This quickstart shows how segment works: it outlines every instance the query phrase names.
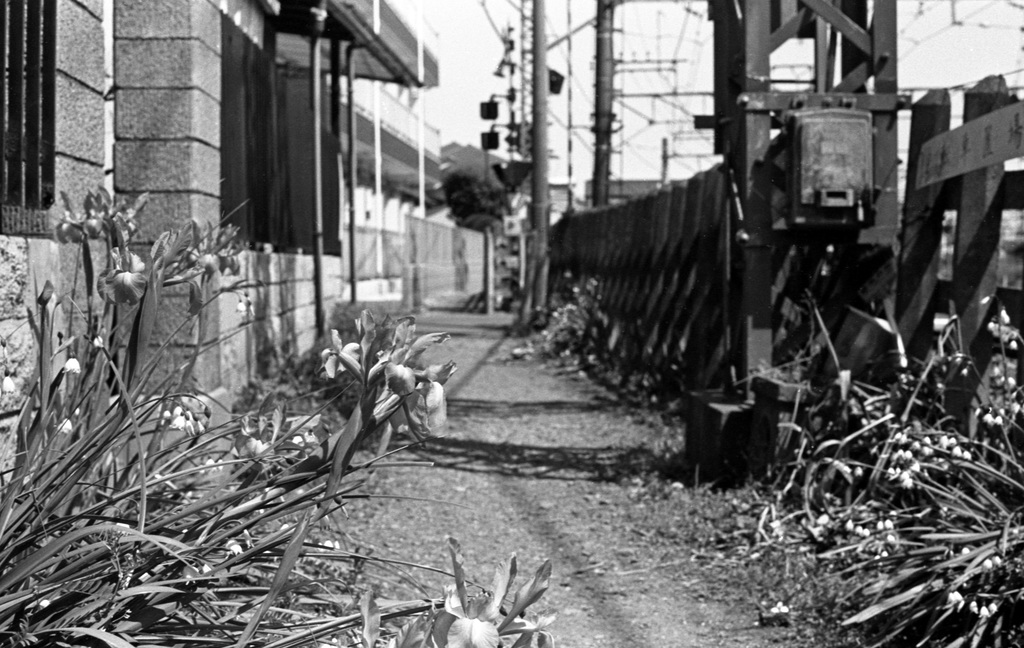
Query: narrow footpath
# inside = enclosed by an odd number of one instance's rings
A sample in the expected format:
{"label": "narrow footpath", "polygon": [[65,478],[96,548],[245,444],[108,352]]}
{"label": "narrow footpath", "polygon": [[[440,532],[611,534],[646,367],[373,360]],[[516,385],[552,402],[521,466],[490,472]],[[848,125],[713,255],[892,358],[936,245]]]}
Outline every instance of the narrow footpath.
{"label": "narrow footpath", "polygon": [[[695,507],[686,507],[687,489],[677,484],[660,498],[644,498],[640,481],[629,472],[649,452],[650,430],[609,394],[584,378],[558,372],[532,359],[513,360],[511,351],[522,343],[504,335],[511,318],[431,312],[417,319],[418,332],[446,330],[453,338],[436,353],[436,359],[454,358],[460,368],[449,384],[449,425],[443,438],[403,457],[433,462],[434,466],[391,468],[377,472],[370,487],[376,497],[351,505],[346,530],[362,552],[448,569],[445,536],[458,537],[465,552],[468,578],[488,585],[496,562],[516,551],[522,575],[530,574],[548,557],[555,569],[549,590],[535,612],[557,612],[558,618],[552,629],[559,648],[766,646],[782,639],[777,630],[757,626],[757,611],[747,593],[717,582],[699,552],[685,540]],[[397,577],[387,596],[438,595],[448,579],[440,574],[413,570],[429,590],[419,593]]]}

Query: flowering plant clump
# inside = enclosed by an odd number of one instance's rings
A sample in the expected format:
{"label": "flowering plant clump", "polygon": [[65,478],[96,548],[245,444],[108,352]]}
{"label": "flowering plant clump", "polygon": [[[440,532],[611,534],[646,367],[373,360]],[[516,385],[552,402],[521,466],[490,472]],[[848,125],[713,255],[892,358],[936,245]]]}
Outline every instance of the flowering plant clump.
{"label": "flowering plant clump", "polygon": [[792,426],[800,437],[795,458],[779,478],[779,500],[795,497],[805,512],[802,530],[780,536],[792,540],[802,533],[831,565],[864,579],[855,595],[865,603],[845,624],[869,627],[880,645],[912,638],[916,645],[1011,646],[1022,638],[1019,628],[1024,627],[1024,521],[1019,512],[1024,509],[1024,393],[1013,376],[1016,368],[1008,358],[1011,350],[1023,341],[1001,308],[989,327],[999,347],[989,371],[987,385],[968,420],[956,420],[944,410],[946,391],[965,375],[981,370],[957,347],[956,320],[940,337],[936,348],[924,365],[905,369],[891,384],[882,386],[854,383],[842,375],[814,401],[805,404],[800,418]]}
{"label": "flowering plant clump", "polygon": [[[58,242],[81,250],[78,283],[61,292],[50,282],[43,287],[29,318],[39,359],[13,431],[17,443],[11,465],[0,466],[0,645],[210,646],[255,645],[291,648],[364,636],[364,644],[411,646],[415,628],[362,628],[361,600],[390,620],[426,613],[420,625],[459,611],[440,613],[444,600],[374,603],[346,575],[358,563],[386,561],[347,551],[325,526],[360,491],[367,467],[380,465],[393,429],[420,439],[437,433],[446,420],[444,384],[456,369],[453,363],[421,366],[423,351],[448,339],[443,333],[417,337],[413,318],[377,321],[367,312],[360,317],[357,338],[344,345],[339,338],[322,356],[326,376],[351,373],[358,406],[342,425],[328,425],[316,414],[297,414],[273,403],[219,424],[192,373],[201,353],[218,346],[204,328],[204,307],[223,295],[246,294],[245,280],[228,278],[240,267],[233,229],[190,224],[158,237],[146,254],[134,240],[144,196],[131,204],[100,191],[88,196],[80,213],[70,206],[55,231]],[[499,621],[488,615],[482,620],[501,625],[501,636],[540,634],[544,629],[512,616]],[[373,434],[382,434],[381,451],[362,462],[355,461],[356,451]],[[166,291],[188,288],[188,304],[178,314]],[[468,643],[452,634],[436,646],[478,646],[475,624]],[[6,370],[1,388],[9,394],[17,387]],[[192,340],[185,358],[170,342]],[[532,589],[523,594],[524,607],[535,600]],[[539,574],[533,581],[542,590],[547,577]],[[94,255],[107,265],[94,273]],[[182,318],[178,327],[167,327],[174,314]]]}
{"label": "flowering plant clump", "polygon": [[[513,592],[513,588],[517,575],[517,562],[515,553],[499,564],[495,570],[490,591],[483,591],[471,596],[466,581],[461,547],[457,540],[448,538],[448,546],[452,561],[454,584],[445,587],[443,608],[430,610],[408,621],[388,644],[388,648],[497,648],[501,646],[553,648],[554,640],[548,629],[555,619],[554,615],[542,616],[531,622],[526,617],[526,610],[539,601],[548,588],[551,574],[551,562],[545,562],[531,578]],[[375,646],[380,630],[380,611],[368,595],[362,604],[364,646]]]}

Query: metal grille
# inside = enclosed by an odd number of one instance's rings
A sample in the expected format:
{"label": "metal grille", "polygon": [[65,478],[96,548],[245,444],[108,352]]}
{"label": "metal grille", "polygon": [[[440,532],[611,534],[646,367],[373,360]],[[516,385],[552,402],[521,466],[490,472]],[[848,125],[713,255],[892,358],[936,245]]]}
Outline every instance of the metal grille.
{"label": "metal grille", "polygon": [[6,84],[0,84],[0,123],[4,137],[4,158],[0,170],[0,193],[3,204],[1,230],[6,234],[38,234],[48,231],[47,209],[53,204],[55,195],[55,109],[57,0],[27,0],[23,2],[7,2],[0,9],[0,53],[6,73]]}

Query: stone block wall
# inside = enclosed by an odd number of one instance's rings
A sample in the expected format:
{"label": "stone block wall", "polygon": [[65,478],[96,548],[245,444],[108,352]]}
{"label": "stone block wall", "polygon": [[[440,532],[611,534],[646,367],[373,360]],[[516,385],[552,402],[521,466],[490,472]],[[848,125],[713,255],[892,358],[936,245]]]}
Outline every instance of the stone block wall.
{"label": "stone block wall", "polygon": [[192,219],[211,224],[220,220],[220,95],[221,91],[220,34],[220,9],[210,0],[114,0],[114,77],[118,91],[115,100],[115,191],[126,194],[151,193],[151,198],[140,227],[144,239],[153,239],[165,230]]}
{"label": "stone block wall", "polygon": [[[115,108],[114,133],[114,192],[131,196],[149,191],[151,197],[140,219],[140,241],[151,241],[168,229],[176,229],[193,219],[202,224],[220,222],[220,179],[221,11],[212,0],[113,0]],[[199,386],[208,393],[221,387],[220,361],[216,353],[206,353],[196,365]],[[219,304],[213,304],[204,314],[208,339],[219,335]],[[185,309],[173,299],[165,303],[168,319],[173,319],[172,309]],[[179,349],[183,355],[191,351],[187,343],[196,342],[194,330]]]}
{"label": "stone block wall", "polygon": [[[104,136],[104,110],[103,93],[104,73],[102,0],[58,0],[57,31],[58,44],[56,91],[55,187],[58,194],[65,191],[77,204],[87,192],[103,184]],[[0,232],[0,335],[9,343],[0,356],[0,365],[10,372],[19,389],[25,388],[38,362],[31,330],[27,322],[27,309],[35,306],[35,298],[47,280],[53,282],[58,294],[66,294],[72,289],[80,249],[59,246],[48,237],[29,238]],[[5,465],[13,445],[13,439],[7,431],[23,399],[22,393],[0,395],[0,465]],[[58,202],[51,211],[51,219],[60,214],[64,207]],[[96,256],[96,264],[103,260]]]}

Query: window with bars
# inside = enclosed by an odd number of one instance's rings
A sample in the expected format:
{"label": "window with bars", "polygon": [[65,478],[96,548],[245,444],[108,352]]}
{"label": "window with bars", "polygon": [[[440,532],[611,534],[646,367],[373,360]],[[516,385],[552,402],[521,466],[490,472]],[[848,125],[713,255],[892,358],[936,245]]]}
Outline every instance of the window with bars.
{"label": "window with bars", "polygon": [[2,206],[2,220],[0,228],[4,234],[35,234],[47,232],[50,227],[46,211],[55,200],[55,113],[57,0],[17,0],[0,6],[0,49],[6,73],[4,83],[0,84],[0,124],[3,134],[3,159],[0,163],[0,202]]}

